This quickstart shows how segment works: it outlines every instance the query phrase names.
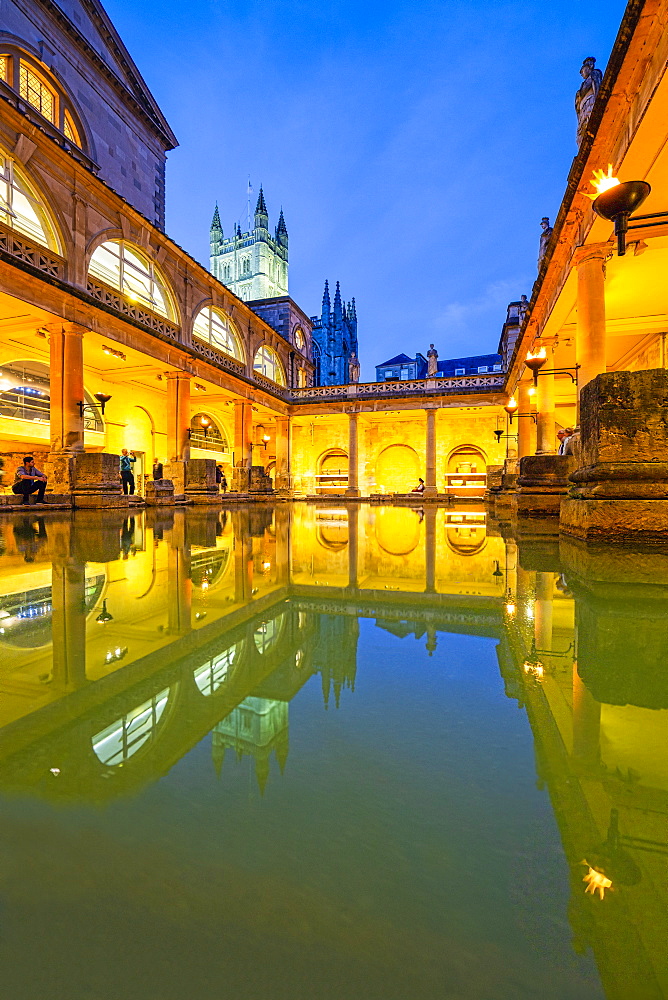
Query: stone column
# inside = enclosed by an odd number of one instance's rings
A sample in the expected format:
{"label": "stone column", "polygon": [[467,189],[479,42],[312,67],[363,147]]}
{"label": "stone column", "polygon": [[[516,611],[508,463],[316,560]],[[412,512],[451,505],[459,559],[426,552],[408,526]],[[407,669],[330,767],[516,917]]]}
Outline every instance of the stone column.
{"label": "stone column", "polygon": [[73,454],[84,451],[84,435],[83,420],[78,403],[85,402],[83,372],[83,337],[85,328],[75,323],[64,322],[49,324],[50,340],[50,428],[51,452],[67,452]]}
{"label": "stone column", "polygon": [[359,509],[359,505],[351,505],[348,510],[348,585],[350,589],[357,590],[359,585],[358,576],[358,555]]}
{"label": "stone column", "polygon": [[291,421],[289,417],[276,417],[276,458],[275,489],[282,495],[289,495],[291,487],[290,464],[290,451]]}
{"label": "stone column", "polygon": [[276,507],[274,516],[275,520],[275,529],[276,545],[275,552],[276,582],[280,585],[287,586],[290,582],[290,527],[291,505],[287,504],[281,504]]}
{"label": "stone column", "polygon": [[358,412],[352,412],[348,414],[349,420],[348,467],[348,487],[344,494],[349,497],[359,497],[360,493],[358,485]]}
{"label": "stone column", "polygon": [[436,476],[436,409],[426,409],[426,457],[425,488],[423,496],[435,497],[437,495]]}
{"label": "stone column", "polygon": [[190,456],[190,450],[188,433],[190,426],[190,374],[183,372],[168,372],[167,376],[168,388],[167,415],[167,449],[169,462],[186,461]]}
{"label": "stone column", "polygon": [[606,372],[605,270],[605,261],[611,252],[609,244],[596,244],[576,248],[574,262],[577,269],[577,314],[576,337],[576,361],[581,366],[578,372],[578,387],[580,391],[597,375]]}
{"label": "stone column", "polygon": [[252,409],[250,400],[235,400],[234,447],[234,466],[232,486],[232,491],[244,493],[249,491],[250,485],[252,458]]}
{"label": "stone column", "polygon": [[425,591],[428,593],[436,593],[436,527],[437,507],[431,504],[425,508],[425,515],[424,519],[425,529]]}
{"label": "stone column", "polygon": [[[555,454],[557,446],[555,424],[554,380],[554,376],[550,374],[541,374],[537,380],[536,404],[537,412],[537,446],[536,455],[548,455]],[[546,367],[551,370],[554,366],[552,349],[548,349],[548,359]]]}
{"label": "stone column", "polygon": [[250,525],[248,508],[232,512],[234,535],[235,603],[245,603],[252,599],[253,579],[252,537],[250,533]]}
{"label": "stone column", "polygon": [[[533,419],[529,417],[517,418],[518,436],[518,455],[520,459],[525,456],[535,454],[536,446],[536,425]],[[517,391],[518,413],[533,413],[535,396],[529,395],[529,391],[533,386],[533,380],[527,380],[519,383]]]}

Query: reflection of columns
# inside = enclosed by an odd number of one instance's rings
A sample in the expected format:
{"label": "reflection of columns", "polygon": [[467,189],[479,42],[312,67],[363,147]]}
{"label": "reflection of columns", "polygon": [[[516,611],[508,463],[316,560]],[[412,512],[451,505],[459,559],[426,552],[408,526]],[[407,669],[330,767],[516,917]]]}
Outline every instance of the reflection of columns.
{"label": "reflection of columns", "polygon": [[425,485],[424,496],[437,496],[436,479],[436,409],[426,409],[426,462]]}
{"label": "reflection of columns", "polygon": [[170,532],[168,552],[168,627],[170,633],[185,633],[191,630],[191,616],[192,594],[190,546],[185,540],[185,511],[175,511],[174,525]]}
{"label": "reflection of columns", "polygon": [[534,632],[537,650],[552,650],[552,628],[554,584],[554,573],[536,572],[535,631]]}
{"label": "reflection of columns", "polygon": [[[517,418],[518,436],[518,458],[534,454],[536,447],[536,425],[531,417]],[[519,382],[517,395],[518,413],[532,413],[533,409],[534,396],[529,394],[529,390],[533,387],[533,380]]]}
{"label": "reflection of columns", "polygon": [[54,683],[59,690],[72,690],[82,686],[86,680],[86,618],[85,595],[85,563],[69,560],[55,560],[52,565],[52,627],[53,673]]}
{"label": "reflection of columns", "polygon": [[[250,468],[252,463],[252,449],[251,445],[252,439],[252,415],[251,402],[247,400],[235,400],[234,462],[237,467]],[[278,446],[278,434],[277,436],[277,448]]]}
{"label": "reflection of columns", "polygon": [[[537,454],[554,454],[556,449],[554,388],[554,374],[541,374],[537,380],[536,405],[538,413],[537,432]],[[548,356],[547,367],[550,369],[554,367],[552,349],[548,349]]]}
{"label": "reflection of columns", "polygon": [[233,512],[235,582],[235,603],[245,603],[250,601],[252,595],[253,575],[252,537],[250,533],[249,513],[247,509]]}
{"label": "reflection of columns", "polygon": [[83,340],[84,328],[75,323],[65,322],[49,324],[50,340],[50,435],[52,452],[81,452],[84,447],[83,419],[78,404],[85,401],[83,375]]}
{"label": "reflection of columns", "polygon": [[600,758],[600,719],[601,707],[588,690],[579,676],[577,668],[577,660],[573,664],[573,755],[584,763],[597,766]]}
{"label": "reflection of columns", "polygon": [[579,391],[597,375],[606,372],[605,269],[605,260],[611,250],[606,243],[577,248],[574,259],[577,270],[577,314],[576,337],[576,361],[581,366],[578,375],[578,385]]}
{"label": "reflection of columns", "polygon": [[345,496],[356,497],[360,496],[358,484],[358,412],[352,412],[348,414],[349,421],[348,432],[348,486],[345,492]]}
{"label": "reflection of columns", "polygon": [[358,505],[351,505],[348,509],[348,586],[352,589],[357,589],[359,585],[358,580],[358,533],[359,509]]}
{"label": "reflection of columns", "polygon": [[190,427],[190,375],[183,372],[167,372],[168,391],[167,410],[167,450],[169,463],[190,458],[190,452],[188,432]]}
{"label": "reflection of columns", "polygon": [[426,583],[425,590],[429,593],[434,593],[436,589],[435,580],[436,558],[436,524],[437,508],[433,505],[427,505],[425,509],[424,524],[425,522],[425,573]]}
{"label": "reflection of columns", "polygon": [[505,544],[505,563],[506,567],[505,576],[506,593],[505,594],[506,602],[511,608],[515,607],[516,596],[518,587],[518,550],[516,542],[514,538],[507,538]]}
{"label": "reflection of columns", "polygon": [[275,552],[276,579],[277,585],[288,585],[290,581],[290,523],[291,505],[281,504],[275,508],[274,516],[276,545]]}
{"label": "reflection of columns", "polygon": [[276,458],[275,489],[285,493],[289,492],[291,483],[290,468],[290,445],[291,421],[289,417],[276,417]]}

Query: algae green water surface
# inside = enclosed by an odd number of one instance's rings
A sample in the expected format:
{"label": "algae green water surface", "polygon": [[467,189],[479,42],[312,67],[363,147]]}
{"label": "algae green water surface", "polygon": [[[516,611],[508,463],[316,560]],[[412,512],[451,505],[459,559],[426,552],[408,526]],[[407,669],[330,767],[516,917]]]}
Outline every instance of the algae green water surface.
{"label": "algae green water surface", "polygon": [[331,1000],[659,998],[668,996],[667,916],[668,802],[667,558],[662,552],[594,551],[558,542],[548,525],[525,540],[512,526],[489,524],[483,510],[286,504],[210,511],[8,516],[0,525],[0,992],[13,1000],[209,1000]]}

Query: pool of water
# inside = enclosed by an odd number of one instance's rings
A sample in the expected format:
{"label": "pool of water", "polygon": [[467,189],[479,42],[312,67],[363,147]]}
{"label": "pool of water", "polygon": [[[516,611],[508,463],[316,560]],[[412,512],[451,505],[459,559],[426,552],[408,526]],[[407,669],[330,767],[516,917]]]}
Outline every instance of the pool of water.
{"label": "pool of water", "polygon": [[126,518],[113,512],[7,516],[0,522],[0,975],[3,996],[17,1000],[198,1000],[206,998],[289,1000],[494,1000],[668,997],[668,554],[590,548],[555,537],[552,526],[534,523],[525,535],[488,519],[483,510],[284,504],[211,511],[150,511]]}

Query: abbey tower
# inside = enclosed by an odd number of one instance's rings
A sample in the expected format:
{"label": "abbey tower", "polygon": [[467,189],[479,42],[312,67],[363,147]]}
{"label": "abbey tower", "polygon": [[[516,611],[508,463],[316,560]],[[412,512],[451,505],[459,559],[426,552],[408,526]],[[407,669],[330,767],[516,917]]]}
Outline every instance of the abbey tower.
{"label": "abbey tower", "polygon": [[282,210],[273,237],[269,230],[269,217],[262,188],[260,190],[254,215],[254,227],[250,232],[242,233],[238,223],[231,237],[225,238],[217,205],[214,213],[210,231],[210,269],[212,274],[221,281],[243,301],[252,301],[288,295],[288,234]]}

